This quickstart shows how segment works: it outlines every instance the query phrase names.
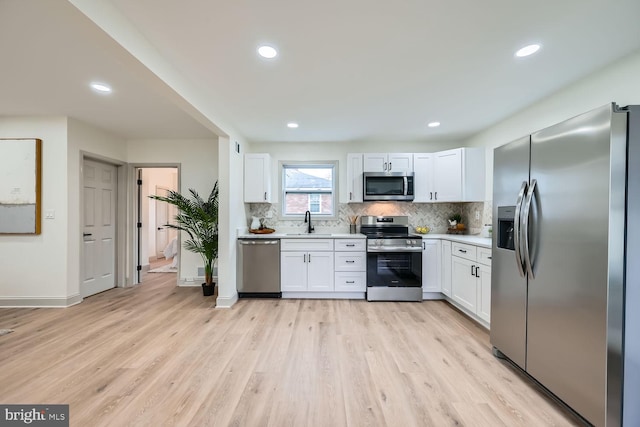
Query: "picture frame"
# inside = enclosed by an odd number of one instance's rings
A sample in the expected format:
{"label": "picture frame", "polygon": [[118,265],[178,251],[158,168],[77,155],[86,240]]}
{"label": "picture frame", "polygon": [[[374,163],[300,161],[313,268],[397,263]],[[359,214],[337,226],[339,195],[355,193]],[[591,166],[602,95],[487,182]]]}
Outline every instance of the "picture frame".
{"label": "picture frame", "polygon": [[35,138],[0,138],[0,234],[6,235],[41,234],[41,196],[42,162],[42,140]]}

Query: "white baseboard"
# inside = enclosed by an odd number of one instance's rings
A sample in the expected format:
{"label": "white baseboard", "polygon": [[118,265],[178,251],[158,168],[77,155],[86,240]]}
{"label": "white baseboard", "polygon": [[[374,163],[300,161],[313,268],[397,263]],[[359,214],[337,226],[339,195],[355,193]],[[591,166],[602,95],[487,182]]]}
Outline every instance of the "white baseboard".
{"label": "white baseboard", "polygon": [[218,296],[216,300],[216,308],[231,308],[238,300],[238,295],[236,291],[232,296],[228,297],[224,297]]}
{"label": "white baseboard", "polygon": [[72,306],[82,302],[83,299],[80,294],[75,294],[67,297],[0,297],[0,307],[7,308],[64,308]]}

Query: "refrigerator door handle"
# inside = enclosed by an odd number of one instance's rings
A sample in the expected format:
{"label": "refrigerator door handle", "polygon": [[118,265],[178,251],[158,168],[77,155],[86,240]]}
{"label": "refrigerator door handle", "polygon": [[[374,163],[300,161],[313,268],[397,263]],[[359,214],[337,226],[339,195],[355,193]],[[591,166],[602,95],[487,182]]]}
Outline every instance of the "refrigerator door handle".
{"label": "refrigerator door handle", "polygon": [[529,188],[527,195],[526,201],[524,205],[524,212],[522,217],[523,245],[525,257],[525,263],[528,274],[531,279],[535,278],[532,265],[529,241],[529,216],[530,212],[531,204],[536,188],[537,184],[537,180],[533,179]]}
{"label": "refrigerator door handle", "polygon": [[520,241],[520,219],[523,200],[527,189],[527,182],[523,181],[517,200],[516,205],[514,219],[514,242],[516,262],[518,267],[518,271],[521,277],[525,277],[525,272],[523,264],[523,260],[522,255],[520,249],[521,248]]}

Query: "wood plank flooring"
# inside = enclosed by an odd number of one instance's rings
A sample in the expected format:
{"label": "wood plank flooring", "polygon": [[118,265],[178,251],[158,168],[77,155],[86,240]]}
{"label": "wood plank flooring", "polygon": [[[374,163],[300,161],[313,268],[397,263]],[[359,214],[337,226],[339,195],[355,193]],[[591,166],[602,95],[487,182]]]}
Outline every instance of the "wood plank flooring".
{"label": "wood plank flooring", "polygon": [[549,398],[510,365],[492,356],[487,332],[444,302],[402,303],[376,303],[342,300],[241,300],[231,309],[214,309],[214,297],[203,297],[200,288],[176,288],[174,274],[157,274],[137,288],[111,290],[89,298],[77,306],[64,309],[0,309],[0,328],[12,328],[16,332],[0,337],[0,403],[70,403],[71,426],[393,426],[558,426],[579,425],[579,421]]}

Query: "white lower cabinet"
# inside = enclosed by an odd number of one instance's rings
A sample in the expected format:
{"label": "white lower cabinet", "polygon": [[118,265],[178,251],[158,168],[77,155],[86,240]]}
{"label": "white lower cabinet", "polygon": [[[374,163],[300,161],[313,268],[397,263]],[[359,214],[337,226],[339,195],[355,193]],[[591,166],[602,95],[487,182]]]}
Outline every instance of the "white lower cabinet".
{"label": "white lower cabinet", "polygon": [[334,291],[334,262],[333,239],[281,239],[281,292]]}
{"label": "white lower cabinet", "polygon": [[486,248],[454,242],[452,245],[451,268],[451,299],[460,306],[483,321],[488,325],[490,321],[491,287],[491,250]]}
{"label": "white lower cabinet", "polygon": [[442,293],[447,296],[451,297],[452,274],[451,251],[451,241],[444,240],[441,242],[442,246],[442,271],[441,275],[442,281],[441,288],[442,286]]}
{"label": "white lower cabinet", "polygon": [[440,266],[441,262],[441,246],[439,240],[431,240],[423,239],[423,246],[422,269],[422,283],[423,293],[437,292],[441,292],[442,288],[441,283],[441,270]]}
{"label": "white lower cabinet", "polygon": [[306,298],[363,298],[366,291],[366,239],[316,239],[281,239],[281,289],[284,297]]}

